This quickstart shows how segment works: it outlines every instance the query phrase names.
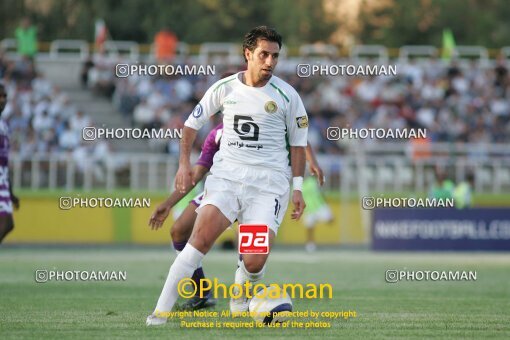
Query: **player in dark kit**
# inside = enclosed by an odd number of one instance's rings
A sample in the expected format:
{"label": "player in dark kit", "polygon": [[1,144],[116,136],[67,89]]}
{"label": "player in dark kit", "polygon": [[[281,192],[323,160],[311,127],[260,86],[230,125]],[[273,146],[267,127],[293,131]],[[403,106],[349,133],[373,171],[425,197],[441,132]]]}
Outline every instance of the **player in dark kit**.
{"label": "player in dark kit", "polygon": [[[9,142],[8,128],[6,123],[0,118],[0,243],[10,231],[12,231],[14,227],[13,216],[12,218],[13,205],[17,210],[19,207],[19,199],[13,194],[9,176],[8,159],[10,145]],[[0,117],[7,103],[7,94],[4,85],[0,83]]]}

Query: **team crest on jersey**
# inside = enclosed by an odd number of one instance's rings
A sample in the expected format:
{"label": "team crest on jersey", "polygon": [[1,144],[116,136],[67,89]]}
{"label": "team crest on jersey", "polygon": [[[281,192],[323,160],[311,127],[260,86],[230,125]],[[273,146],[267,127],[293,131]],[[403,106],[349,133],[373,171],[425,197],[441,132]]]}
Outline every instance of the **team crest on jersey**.
{"label": "team crest on jersey", "polygon": [[194,109],[192,113],[193,117],[198,118],[202,115],[203,111],[203,109],[200,103],[194,108]]}
{"label": "team crest on jersey", "polygon": [[308,127],[308,120],[307,116],[303,116],[301,117],[297,117],[296,120],[298,128],[304,128]]}
{"label": "team crest on jersey", "polygon": [[278,107],[276,103],[277,102],[272,101],[268,101],[265,105],[264,107],[266,112],[269,113],[275,113],[277,111]]}

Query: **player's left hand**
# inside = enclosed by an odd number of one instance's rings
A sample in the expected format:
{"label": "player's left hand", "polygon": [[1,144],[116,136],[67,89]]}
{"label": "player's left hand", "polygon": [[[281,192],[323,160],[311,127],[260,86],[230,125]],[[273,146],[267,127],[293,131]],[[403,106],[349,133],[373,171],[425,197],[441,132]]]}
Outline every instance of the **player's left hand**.
{"label": "player's left hand", "polygon": [[310,172],[312,175],[317,177],[317,181],[321,187],[324,183],[325,179],[323,172],[323,171],[320,166],[316,163],[310,163],[309,168]]}
{"label": "player's left hand", "polygon": [[298,190],[293,190],[292,200],[294,207],[291,217],[292,219],[299,220],[306,206],[302,194],[302,192]]}
{"label": "player's left hand", "polygon": [[17,210],[18,210],[20,206],[20,201],[18,197],[14,195],[11,195],[11,201],[16,211]]}
{"label": "player's left hand", "polygon": [[158,206],[154,212],[151,216],[149,222],[149,226],[150,226],[152,230],[157,230],[162,227],[162,226],[164,222],[168,216],[171,209],[165,202]]}

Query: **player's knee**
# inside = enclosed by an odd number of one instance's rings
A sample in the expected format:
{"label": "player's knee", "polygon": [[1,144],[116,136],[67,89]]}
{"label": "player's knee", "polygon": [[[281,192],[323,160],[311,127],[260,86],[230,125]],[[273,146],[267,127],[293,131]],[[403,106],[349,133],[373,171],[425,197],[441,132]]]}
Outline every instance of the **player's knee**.
{"label": "player's knee", "polygon": [[244,262],[244,265],[246,269],[249,273],[258,273],[263,270],[265,263],[265,259],[259,258],[255,258],[257,259],[253,259]]}
{"label": "player's knee", "polygon": [[207,253],[210,249],[212,245],[208,240],[202,237],[196,237],[191,236],[190,240],[189,238],[189,243],[196,249],[203,253],[203,254]]}
{"label": "player's knee", "polygon": [[183,222],[178,219],[173,225],[170,231],[170,233],[171,237],[174,242],[181,242],[186,241],[187,238],[186,227]]}

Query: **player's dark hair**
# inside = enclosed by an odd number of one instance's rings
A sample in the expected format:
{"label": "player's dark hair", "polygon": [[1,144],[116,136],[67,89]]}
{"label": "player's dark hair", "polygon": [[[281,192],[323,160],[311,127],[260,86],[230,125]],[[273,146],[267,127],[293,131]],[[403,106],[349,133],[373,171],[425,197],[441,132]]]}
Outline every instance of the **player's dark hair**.
{"label": "player's dark hair", "polygon": [[243,56],[246,63],[247,61],[245,54],[245,50],[247,49],[253,52],[257,46],[258,40],[265,40],[278,43],[280,49],[282,45],[282,39],[281,35],[272,28],[265,26],[258,26],[254,28],[244,36],[243,47]]}

